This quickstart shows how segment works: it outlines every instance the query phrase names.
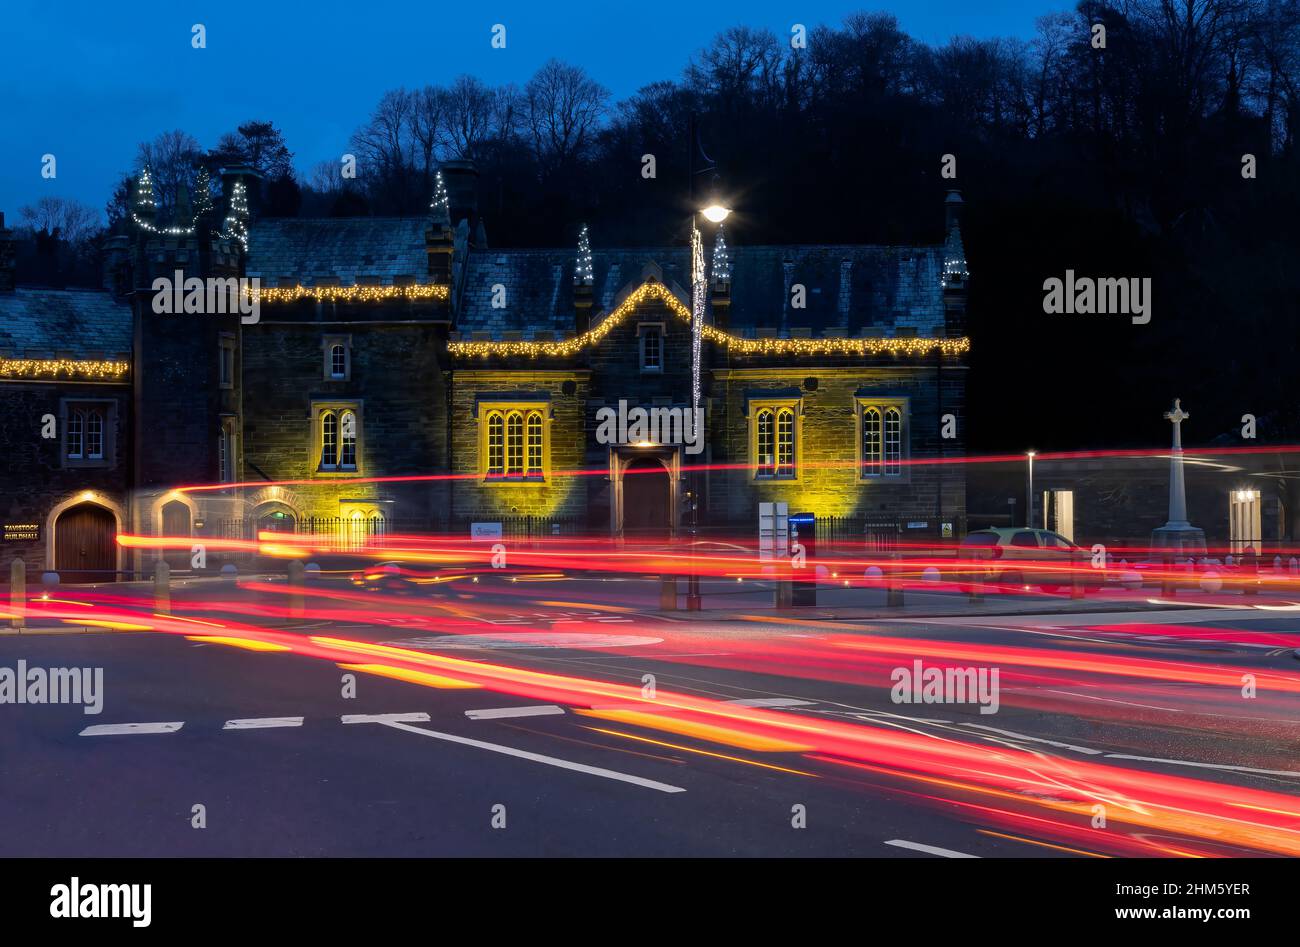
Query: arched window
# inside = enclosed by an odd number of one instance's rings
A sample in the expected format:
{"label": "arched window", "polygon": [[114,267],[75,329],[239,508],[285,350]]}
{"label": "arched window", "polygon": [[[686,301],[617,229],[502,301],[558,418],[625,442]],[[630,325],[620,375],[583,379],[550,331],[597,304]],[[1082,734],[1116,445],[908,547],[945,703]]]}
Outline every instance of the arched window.
{"label": "arched window", "polygon": [[863,474],[869,476],[879,475],[882,470],[882,418],[880,410],[874,406],[868,406],[863,410],[862,421],[862,452]]}
{"label": "arched window", "polygon": [[902,448],[902,412],[896,407],[890,407],[885,410],[884,423],[884,474],[889,475],[896,475],[901,473]]}
{"label": "arched window", "polygon": [[485,475],[489,477],[530,478],[543,478],[545,474],[545,413],[540,410],[490,410],[485,413],[484,420],[486,426],[484,446]]}
{"label": "arched window", "polygon": [[502,413],[494,410],[487,415],[487,457],[486,472],[488,476],[500,476],[504,474],[504,419]]}
{"label": "arched window", "polygon": [[339,459],[340,468],[356,469],[357,425],[356,414],[350,410],[345,410],[339,415],[341,447]]}
{"label": "arched window", "polygon": [[795,417],[793,409],[787,408],[777,410],[777,424],[776,439],[777,443],[776,472],[776,477],[793,477],[795,470],[794,447],[794,439]]}
{"label": "arched window", "polygon": [[325,411],[321,416],[321,426],[322,446],[320,466],[323,469],[336,469],[338,461],[338,417],[334,411]]}
{"label": "arched window", "polygon": [[764,408],[759,411],[756,417],[756,477],[772,477],[775,470],[776,441],[775,434],[775,413],[770,409]]}
{"label": "arched window", "polygon": [[527,414],[526,427],[526,476],[542,476],[544,472],[543,457],[543,419],[540,411],[531,411]]}
{"label": "arched window", "polygon": [[519,412],[512,412],[507,415],[506,422],[506,476],[522,476],[524,472],[524,432],[523,415]]}

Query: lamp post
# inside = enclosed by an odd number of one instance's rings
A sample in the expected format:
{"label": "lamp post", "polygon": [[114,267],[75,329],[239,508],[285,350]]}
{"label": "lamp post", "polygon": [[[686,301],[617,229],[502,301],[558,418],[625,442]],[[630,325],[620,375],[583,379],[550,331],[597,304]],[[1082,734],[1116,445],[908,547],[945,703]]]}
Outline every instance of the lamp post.
{"label": "lamp post", "polygon": [[[694,214],[691,220],[691,256],[692,260],[691,319],[692,346],[691,355],[691,421],[698,433],[703,429],[701,377],[702,335],[707,287],[702,237]],[[690,469],[688,477],[690,512],[689,536],[691,545],[686,606],[687,610],[700,610],[702,606],[699,577],[694,558],[698,532],[700,497],[698,470]],[[716,225],[726,219],[731,211],[715,200],[699,210],[698,214]]]}
{"label": "lamp post", "polygon": [[1036,455],[1036,451],[1030,448],[1026,453],[1028,463],[1027,470],[1027,493],[1026,516],[1026,528],[1034,528],[1034,498],[1033,475],[1033,462]]}
{"label": "lamp post", "polygon": [[[695,115],[691,114],[689,124],[688,167],[688,198],[693,211],[691,219],[691,326],[692,338],[691,361],[691,399],[692,423],[702,423],[701,396],[701,370],[702,334],[707,287],[702,238],[697,221],[700,215],[713,224],[719,224],[730,215],[730,210],[717,197],[716,163],[705,153],[699,138]],[[695,545],[698,531],[700,496],[698,471],[690,468],[687,478],[690,507],[689,531],[690,545],[686,610],[700,610],[702,606],[699,577],[695,562]],[[709,202],[703,207],[695,206],[695,178],[699,173],[715,172]],[[695,170],[695,152],[697,148],[707,164],[705,168]]]}

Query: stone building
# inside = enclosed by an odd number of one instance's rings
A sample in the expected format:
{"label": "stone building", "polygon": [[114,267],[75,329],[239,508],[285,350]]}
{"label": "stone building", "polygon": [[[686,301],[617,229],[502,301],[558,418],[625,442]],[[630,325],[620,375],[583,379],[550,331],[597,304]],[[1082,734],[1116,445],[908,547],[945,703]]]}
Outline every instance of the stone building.
{"label": "stone building", "polygon": [[130,305],[102,291],[16,288],[12,234],[0,213],[0,445],[0,567],[7,582],[10,561],[21,557],[31,569],[57,569],[74,581],[111,580],[127,563],[113,536],[130,528],[133,415],[131,393],[132,314]]}
{"label": "stone building", "polygon": [[[156,221],[150,182],[140,182],[131,219],[108,243],[104,293],[63,293],[107,315],[75,332],[79,359],[128,362],[109,382],[74,381],[86,398],[114,391],[115,464],[102,473],[59,462],[48,443],[11,451],[0,497],[7,519],[49,521],[55,506],[84,490],[114,491],[115,528],[149,536],[251,538],[266,530],[330,533],[352,540],[390,531],[466,530],[475,522],[610,535],[675,534],[687,526],[753,535],[759,502],[773,500],[851,525],[887,521],[913,539],[961,533],[966,510],[963,465],[923,462],[964,455],[967,270],[960,235],[961,198],[951,191],[944,206],[945,242],[929,246],[727,246],[721,229],[708,227],[698,360],[693,357],[691,257],[687,247],[606,248],[566,234],[565,249],[493,249],[477,211],[477,173],[467,162],[446,164],[427,218],[255,219],[243,197],[256,183],[249,168],[223,172],[221,209],[206,194],[177,196],[175,220]],[[260,313],[155,312],[156,281],[231,278],[258,279]],[[20,433],[36,390],[50,405],[71,397],[72,378],[12,381],[0,374],[4,425]],[[14,361],[62,351],[52,315],[49,329],[0,336],[0,356]],[[53,307],[58,293],[0,288],[0,315]],[[32,466],[46,471],[44,494],[23,499]],[[692,440],[689,424],[697,377],[704,429]],[[672,430],[638,428],[636,410],[677,423]],[[46,567],[64,561],[47,525]],[[148,572],[151,553],[136,553],[126,567]],[[630,416],[632,424],[602,426],[602,419]],[[187,549],[168,555],[183,569]]]}

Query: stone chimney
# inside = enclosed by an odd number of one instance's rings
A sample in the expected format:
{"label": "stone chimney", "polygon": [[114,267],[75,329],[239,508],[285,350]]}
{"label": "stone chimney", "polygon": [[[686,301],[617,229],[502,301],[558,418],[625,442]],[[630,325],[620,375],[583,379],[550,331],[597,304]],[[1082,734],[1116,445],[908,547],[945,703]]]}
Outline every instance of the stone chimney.
{"label": "stone chimney", "polygon": [[0,292],[14,292],[16,283],[15,268],[15,250],[12,230],[6,229],[3,212],[0,212]]}
{"label": "stone chimney", "polygon": [[453,229],[462,220],[468,220],[471,234],[475,232],[475,225],[478,221],[478,180],[479,174],[473,162],[465,160],[455,160],[442,163],[441,170],[449,198],[449,216]]}
{"label": "stone chimney", "polygon": [[950,337],[960,337],[966,334],[967,285],[970,277],[961,229],[963,203],[959,190],[953,189],[948,192],[945,202],[945,239],[942,250],[942,273],[941,278],[945,316],[945,334]]}
{"label": "stone chimney", "polygon": [[102,285],[115,297],[120,298],[126,296],[131,290],[130,268],[131,248],[131,239],[120,231],[108,238],[103,245],[103,262]]}
{"label": "stone chimney", "polygon": [[432,283],[447,285],[452,283],[452,263],[454,252],[454,234],[450,214],[450,199],[444,176],[440,170],[436,176],[434,192],[432,196],[425,231],[427,271]]}
{"label": "stone chimney", "polygon": [[260,186],[263,176],[251,166],[237,165],[221,169],[222,193],[225,200],[225,213],[220,215],[220,220],[224,220],[225,216],[230,213],[231,205],[234,196],[236,184],[243,184],[247,206],[242,222],[247,226],[251,217],[258,207],[260,196]]}
{"label": "stone chimney", "polygon": [[946,236],[956,226],[960,227],[964,204],[960,190],[955,188],[948,190],[944,204],[945,212],[945,221],[944,232]]}
{"label": "stone chimney", "polygon": [[580,232],[577,255],[574,268],[574,282],[575,332],[579,335],[589,330],[591,323],[591,316],[594,299],[594,277],[593,262],[587,227],[584,223]]}
{"label": "stone chimney", "polygon": [[711,305],[714,325],[724,331],[728,331],[731,300],[732,262],[723,227],[719,225],[715,241],[709,271],[709,281],[711,293]]}

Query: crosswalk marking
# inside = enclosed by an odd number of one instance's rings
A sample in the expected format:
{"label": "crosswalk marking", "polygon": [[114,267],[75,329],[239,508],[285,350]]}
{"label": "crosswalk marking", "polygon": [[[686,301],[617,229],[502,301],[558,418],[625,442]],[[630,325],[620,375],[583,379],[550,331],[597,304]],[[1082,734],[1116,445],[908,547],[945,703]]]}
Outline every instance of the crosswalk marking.
{"label": "crosswalk marking", "polygon": [[428,713],[418,712],[411,713],[379,714],[360,714],[342,715],[340,719],[343,724],[405,722],[427,722],[431,719]]}
{"label": "crosswalk marking", "polygon": [[133,734],[148,734],[167,733],[179,731],[184,724],[181,720],[174,722],[153,722],[110,724],[88,726],[79,732],[81,736],[95,736]]}
{"label": "crosswalk marking", "polygon": [[278,717],[234,719],[226,721],[223,730],[264,729],[287,727],[301,727],[304,722],[304,716]]}
{"label": "crosswalk marking", "polygon": [[979,858],[979,856],[963,853],[948,849],[899,839],[885,841],[886,845],[922,852],[948,858]]}
{"label": "crosswalk marking", "polygon": [[480,709],[465,711],[465,716],[472,720],[497,719],[564,714],[565,710],[557,705],[535,705],[520,707]]}

